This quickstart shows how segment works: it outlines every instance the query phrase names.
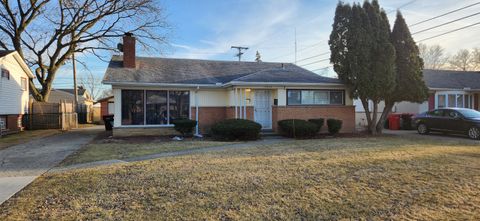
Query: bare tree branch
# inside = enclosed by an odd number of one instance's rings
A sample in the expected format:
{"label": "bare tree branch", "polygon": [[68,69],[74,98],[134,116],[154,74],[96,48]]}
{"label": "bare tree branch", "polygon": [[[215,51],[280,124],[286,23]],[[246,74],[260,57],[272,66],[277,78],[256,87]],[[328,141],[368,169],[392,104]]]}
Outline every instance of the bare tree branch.
{"label": "bare tree branch", "polygon": [[36,88],[32,79],[30,83],[31,92],[35,99],[47,102],[55,76],[60,67],[71,59],[73,53],[87,53],[102,58],[100,51],[115,51],[116,44],[126,31],[136,34],[141,46],[149,49],[153,48],[159,50],[155,45],[163,45],[167,42],[166,34],[169,28],[161,8],[155,0],[60,0],[56,1],[46,0],[18,0],[14,1],[0,0],[0,47],[4,49],[14,49],[24,58],[34,71],[41,88]]}

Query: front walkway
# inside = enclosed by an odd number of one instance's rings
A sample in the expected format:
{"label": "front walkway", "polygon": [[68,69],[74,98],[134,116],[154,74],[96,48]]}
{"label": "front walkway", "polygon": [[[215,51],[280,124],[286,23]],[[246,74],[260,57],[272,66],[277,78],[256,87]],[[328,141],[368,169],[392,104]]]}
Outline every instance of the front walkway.
{"label": "front walkway", "polygon": [[13,146],[0,151],[0,204],[1,204],[34,180],[36,178],[58,164],[69,155],[93,139],[98,133],[102,131],[102,127],[92,127],[75,130],[58,135],[49,137],[42,139],[36,139],[26,143]]}
{"label": "front walkway", "polygon": [[244,143],[225,144],[225,145],[209,147],[195,149],[185,150],[155,154],[142,156],[119,160],[119,159],[106,160],[93,162],[84,163],[62,167],[56,167],[48,172],[59,172],[71,170],[75,169],[90,168],[98,166],[126,163],[148,160],[160,158],[178,156],[210,152],[217,151],[221,151],[231,149],[237,149],[248,148],[254,146],[268,145],[275,144],[291,140],[294,140],[289,138],[277,137],[268,137],[264,139],[256,141],[252,141]]}

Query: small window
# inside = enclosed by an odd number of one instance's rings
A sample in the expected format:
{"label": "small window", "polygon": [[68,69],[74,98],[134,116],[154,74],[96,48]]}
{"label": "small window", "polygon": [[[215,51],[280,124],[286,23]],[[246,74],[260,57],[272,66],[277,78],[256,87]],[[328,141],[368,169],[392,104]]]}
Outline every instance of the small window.
{"label": "small window", "polygon": [[448,107],[457,107],[456,104],[456,95],[453,94],[449,94],[448,97]]}
{"label": "small window", "polygon": [[10,73],[7,69],[3,69],[2,67],[1,72],[1,77],[4,78],[8,79],[9,81],[10,77]]}
{"label": "small window", "polygon": [[22,77],[21,80],[21,87],[23,91],[26,91],[27,89],[27,79]]}
{"label": "small window", "polygon": [[340,91],[318,90],[297,90],[291,89],[293,90],[287,90],[287,105],[344,105],[344,91]]}

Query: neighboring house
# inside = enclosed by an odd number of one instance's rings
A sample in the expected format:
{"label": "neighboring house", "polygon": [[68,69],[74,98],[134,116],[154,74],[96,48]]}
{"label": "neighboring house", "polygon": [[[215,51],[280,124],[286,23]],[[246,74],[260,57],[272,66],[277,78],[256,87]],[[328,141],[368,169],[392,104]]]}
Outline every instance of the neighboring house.
{"label": "neighboring house", "polygon": [[97,103],[100,103],[101,112],[100,113],[101,116],[114,115],[115,106],[114,103],[114,96],[110,96],[97,100],[96,104]]}
{"label": "neighboring house", "polygon": [[[78,93],[78,106],[77,110],[78,116],[78,123],[92,123],[93,119],[93,109],[94,101],[89,92],[83,87],[79,86],[77,91]],[[51,103],[62,103],[60,102],[74,103],[74,88],[70,89],[52,89],[48,102]]]}
{"label": "neighboring house", "polygon": [[135,57],[135,38],[126,34],[123,40],[123,56],[113,56],[102,83],[112,85],[114,96],[114,136],[174,134],[172,120],[178,118],[189,118],[197,120],[199,128],[202,133],[208,133],[211,126],[218,121],[229,118],[240,118],[253,120],[261,124],[264,129],[277,130],[277,121],[285,119],[337,118],[343,120],[343,127],[342,132],[354,132],[355,120],[353,101],[348,95],[345,87],[338,79],[323,77],[292,64],[257,62],[241,62]]}
{"label": "neighboring house", "polygon": [[0,51],[0,67],[1,71],[0,76],[0,126],[2,127],[2,131],[6,131],[8,133],[12,133],[20,131],[23,129],[22,124],[22,116],[28,113],[29,101],[29,79],[34,77],[28,66],[16,51]]}
{"label": "neighboring house", "polygon": [[[429,90],[429,96],[428,100],[420,104],[418,103],[402,102],[395,105],[392,111],[395,113],[411,113],[416,114],[438,108],[449,107],[454,107],[469,108],[479,110],[479,104],[480,100],[479,96],[480,92],[480,72],[459,71],[441,70],[427,70],[423,70],[424,80]],[[355,100],[354,103],[356,105],[357,125],[366,125],[365,114],[362,106],[360,100]],[[383,109],[383,102],[380,106],[381,110]]]}
{"label": "neighboring house", "polygon": [[[70,102],[68,103],[73,103],[74,99],[74,89],[52,89],[48,102],[53,103],[59,103],[65,101]],[[78,94],[78,104],[83,104],[87,106],[91,106],[94,104],[94,100],[86,89],[80,86],[79,86],[77,90]]]}

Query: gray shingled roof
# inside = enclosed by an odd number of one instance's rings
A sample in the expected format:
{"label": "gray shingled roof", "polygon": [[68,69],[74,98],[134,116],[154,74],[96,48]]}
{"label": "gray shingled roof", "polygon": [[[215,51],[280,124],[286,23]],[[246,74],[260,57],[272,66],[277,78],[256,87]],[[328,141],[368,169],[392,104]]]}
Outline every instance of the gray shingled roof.
{"label": "gray shingled roof", "polygon": [[480,72],[462,71],[437,70],[429,70],[427,69],[423,71],[424,78],[425,84],[426,82],[427,87],[431,88],[454,89],[458,89],[462,90],[465,88],[480,89]]}
{"label": "gray shingled roof", "polygon": [[324,77],[290,63],[284,64],[282,69],[282,63],[260,62],[243,62],[181,59],[163,58],[137,57],[137,69],[123,68],[122,62],[123,56],[113,56],[108,67],[104,77],[104,82],[112,84],[119,83],[143,83],[188,84],[210,84],[214,85],[218,83],[240,82],[283,83],[340,83],[339,79]]}
{"label": "gray shingled roof", "polygon": [[[74,94],[74,90],[73,88],[71,89],[54,89],[57,90],[65,92],[72,94]],[[82,88],[78,88],[77,92],[79,96],[83,96],[83,95],[86,91],[86,89]]]}

